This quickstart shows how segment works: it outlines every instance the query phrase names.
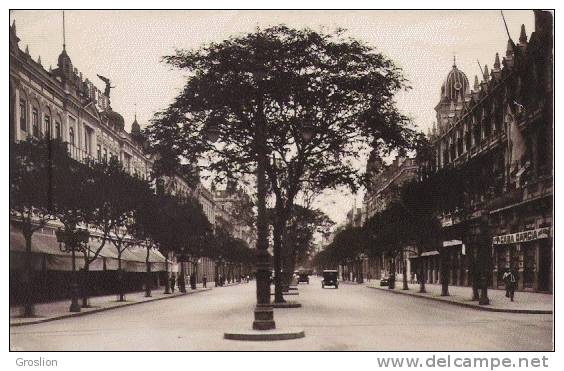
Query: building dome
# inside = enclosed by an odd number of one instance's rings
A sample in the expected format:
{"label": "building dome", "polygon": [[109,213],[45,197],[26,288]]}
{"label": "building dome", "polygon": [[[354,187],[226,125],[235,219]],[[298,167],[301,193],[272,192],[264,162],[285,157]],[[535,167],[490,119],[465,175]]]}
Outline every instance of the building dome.
{"label": "building dome", "polygon": [[463,72],[457,68],[456,64],[454,64],[451,70],[448,74],[442,89],[441,90],[443,99],[444,97],[451,101],[456,101],[460,95],[463,99],[465,95],[469,93],[469,82],[467,77],[464,72]]}
{"label": "building dome", "polygon": [[106,116],[110,124],[117,128],[124,130],[124,119],[122,115],[114,111],[111,108],[106,111]]}

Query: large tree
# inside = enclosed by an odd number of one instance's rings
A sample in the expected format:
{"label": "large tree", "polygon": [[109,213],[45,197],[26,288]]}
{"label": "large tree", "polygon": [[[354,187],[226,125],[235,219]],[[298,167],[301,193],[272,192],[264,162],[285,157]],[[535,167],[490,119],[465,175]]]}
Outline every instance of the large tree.
{"label": "large tree", "polygon": [[76,278],[77,253],[86,251],[88,242],[88,226],[93,217],[97,206],[96,189],[97,184],[95,175],[89,163],[79,162],[70,157],[66,149],[51,151],[52,166],[51,171],[52,213],[63,226],[56,234],[66,250],[71,252],[73,276],[71,286],[71,311],[81,311],[77,300],[78,292],[78,285]]}
{"label": "large tree", "polygon": [[309,208],[300,205],[296,205],[289,221],[287,231],[285,235],[284,268],[286,272],[295,272],[295,264],[305,264],[312,255],[316,234],[327,234],[334,224],[334,223],[328,216],[319,209]]}
{"label": "large tree", "polygon": [[25,241],[24,261],[22,279],[24,306],[23,316],[30,317],[34,315],[35,292],[32,281],[32,237],[35,232],[43,227],[54,218],[51,214],[51,183],[52,151],[65,150],[60,142],[41,141],[32,138],[28,140],[12,144],[10,148],[10,210],[11,222],[23,234]]}
{"label": "large tree", "polygon": [[[274,231],[274,244],[276,280],[276,301],[283,301],[279,277],[281,251],[285,226],[292,213],[294,202],[304,184],[321,189],[345,184],[353,188],[358,187],[362,175],[355,164],[366,149],[376,148],[382,153],[394,148],[410,146],[414,135],[406,118],[397,111],[393,95],[405,86],[405,79],[394,63],[362,42],[346,37],[343,30],[327,33],[305,29],[297,30],[282,26],[274,26],[188,51],[180,50],[174,55],[165,57],[166,62],[188,73],[186,86],[170,106],[157,114],[147,132],[157,151],[164,151],[192,164],[202,157],[207,158],[206,168],[223,177],[236,178],[254,174],[260,148],[272,160],[264,164],[270,181],[270,189],[275,198],[276,219]],[[257,125],[265,130],[266,146],[256,141]],[[220,143],[214,144],[210,139],[210,133],[219,137]]]}

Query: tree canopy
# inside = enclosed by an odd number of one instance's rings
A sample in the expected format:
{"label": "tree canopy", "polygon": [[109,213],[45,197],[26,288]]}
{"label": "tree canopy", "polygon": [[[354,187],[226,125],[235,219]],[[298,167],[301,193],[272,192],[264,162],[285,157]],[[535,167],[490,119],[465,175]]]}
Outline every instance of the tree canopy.
{"label": "tree canopy", "polygon": [[[416,137],[406,117],[397,110],[393,97],[397,91],[406,87],[406,80],[393,62],[362,42],[345,37],[342,29],[332,33],[318,32],[308,29],[297,30],[283,26],[275,26],[218,42],[212,42],[196,50],[179,50],[174,54],[163,58],[167,63],[188,73],[188,78],[183,90],[169,107],[158,113],[146,131],[156,150],[195,165],[201,157],[209,158],[205,168],[222,176],[231,177],[254,173],[256,159],[255,126],[259,120],[266,124],[267,154],[276,156],[279,162],[276,168],[270,167],[271,183],[290,198],[299,191],[299,184],[304,181],[321,188],[343,184],[358,187],[360,175],[353,165],[354,160],[359,158],[362,148],[374,147],[383,150],[411,146]],[[306,127],[315,133],[309,142],[303,139],[302,134]],[[211,132],[219,136],[220,144],[214,144],[209,139]]]}

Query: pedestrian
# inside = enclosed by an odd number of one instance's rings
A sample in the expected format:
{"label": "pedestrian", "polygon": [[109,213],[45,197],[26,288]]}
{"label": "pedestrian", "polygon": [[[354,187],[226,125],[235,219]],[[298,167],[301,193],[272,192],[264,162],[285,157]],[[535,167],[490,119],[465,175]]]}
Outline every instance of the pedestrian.
{"label": "pedestrian", "polygon": [[202,283],[204,288],[208,287],[207,286],[207,276],[204,274],[202,278]]}
{"label": "pedestrian", "polygon": [[514,295],[516,287],[517,281],[517,277],[515,271],[512,269],[507,269],[503,276],[503,281],[505,282],[506,292],[506,297],[511,298],[509,299],[513,302],[514,300]]}
{"label": "pedestrian", "polygon": [[176,277],[174,273],[171,276],[170,281],[170,285],[172,293],[174,293],[176,281]]}

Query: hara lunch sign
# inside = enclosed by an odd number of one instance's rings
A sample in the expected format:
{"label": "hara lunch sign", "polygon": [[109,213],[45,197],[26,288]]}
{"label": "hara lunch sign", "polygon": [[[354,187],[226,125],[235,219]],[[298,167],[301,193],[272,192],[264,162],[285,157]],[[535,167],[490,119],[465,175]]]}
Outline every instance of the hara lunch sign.
{"label": "hara lunch sign", "polygon": [[550,236],[551,228],[549,227],[542,228],[531,230],[515,233],[505,235],[495,236],[493,238],[493,244],[496,245],[511,244],[527,242],[540,239],[549,238]]}

